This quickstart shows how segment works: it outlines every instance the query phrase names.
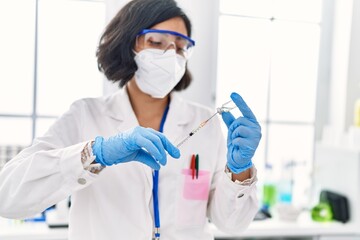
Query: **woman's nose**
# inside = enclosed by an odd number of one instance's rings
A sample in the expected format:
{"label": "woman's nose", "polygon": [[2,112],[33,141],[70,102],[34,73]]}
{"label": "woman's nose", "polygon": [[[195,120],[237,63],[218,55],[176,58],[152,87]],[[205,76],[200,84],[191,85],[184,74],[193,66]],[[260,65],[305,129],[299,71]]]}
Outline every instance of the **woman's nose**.
{"label": "woman's nose", "polygon": [[172,42],[167,46],[166,50],[172,49],[176,49],[176,46],[174,42]]}

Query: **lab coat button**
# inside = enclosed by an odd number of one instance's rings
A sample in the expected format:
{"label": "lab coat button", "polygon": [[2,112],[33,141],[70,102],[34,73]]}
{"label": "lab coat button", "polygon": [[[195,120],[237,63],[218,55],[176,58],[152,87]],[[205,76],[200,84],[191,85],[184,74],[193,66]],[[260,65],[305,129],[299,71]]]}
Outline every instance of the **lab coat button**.
{"label": "lab coat button", "polygon": [[237,198],[240,198],[244,196],[244,194],[242,193],[238,195]]}
{"label": "lab coat button", "polygon": [[79,178],[78,181],[79,184],[84,185],[86,184],[86,179],[82,178]]}

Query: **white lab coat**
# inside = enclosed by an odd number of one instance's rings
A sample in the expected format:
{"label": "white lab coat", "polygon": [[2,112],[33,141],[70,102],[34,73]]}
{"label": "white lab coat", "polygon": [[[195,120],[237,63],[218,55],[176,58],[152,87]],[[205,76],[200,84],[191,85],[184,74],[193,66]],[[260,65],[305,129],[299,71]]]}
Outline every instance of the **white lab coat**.
{"label": "white lab coat", "polygon": [[[126,91],[120,90],[111,96],[78,100],[70,108],[48,131],[44,136],[36,139],[32,145],[6,164],[0,175],[0,215],[9,218],[23,218],[35,215],[70,195],[72,203],[69,224],[69,240],[86,240],[151,239],[153,234],[152,171],[148,166],[135,161],[107,167],[98,175],[90,173],[84,169],[80,159],[85,143],[99,135],[107,137],[139,125],[132,109]],[[224,171],[226,160],[226,146],[218,118],[215,118],[180,148],[181,152],[180,160],[168,157],[167,165],[161,168],[159,178],[159,197],[161,228],[161,237],[166,240],[185,239],[203,240],[214,239],[208,228],[208,217],[221,230],[229,232],[239,232],[245,229],[252,220],[258,208],[255,182],[249,186],[238,185],[231,181]],[[177,143],[182,139],[201,122],[212,114],[212,111],[199,105],[182,100],[177,94],[173,92],[167,118],[164,127],[164,133],[173,143]],[[200,176],[198,181],[186,181],[181,169],[188,169],[190,164],[190,155],[199,154],[201,171],[209,172],[209,178]],[[210,194],[205,200],[189,197],[189,189],[208,189],[210,186]]]}

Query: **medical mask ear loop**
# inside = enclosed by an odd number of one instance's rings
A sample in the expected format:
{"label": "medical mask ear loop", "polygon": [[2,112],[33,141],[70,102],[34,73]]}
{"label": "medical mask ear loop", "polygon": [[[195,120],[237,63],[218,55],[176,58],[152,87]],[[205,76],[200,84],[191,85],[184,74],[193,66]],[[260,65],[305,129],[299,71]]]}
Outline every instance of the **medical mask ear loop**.
{"label": "medical mask ear loop", "polygon": [[138,52],[135,51],[135,49],[132,49],[132,52],[136,55],[134,57],[138,55]]}

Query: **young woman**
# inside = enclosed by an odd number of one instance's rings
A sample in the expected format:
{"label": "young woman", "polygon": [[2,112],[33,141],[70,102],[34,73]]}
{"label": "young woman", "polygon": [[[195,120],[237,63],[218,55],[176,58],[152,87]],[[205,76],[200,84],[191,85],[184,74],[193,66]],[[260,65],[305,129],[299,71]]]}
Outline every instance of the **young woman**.
{"label": "young woman", "polygon": [[83,99],[75,102],[70,108],[48,131],[43,137],[35,139],[33,145],[23,151],[6,165],[0,174],[0,215],[10,218],[25,218],[40,212],[71,195],[72,202],[69,226],[69,240],[130,239],[149,239],[161,237],[168,240],[175,239],[214,239],[208,228],[208,219],[220,229],[232,233],[241,231],[249,225],[258,209],[256,194],[256,171],[251,161],[261,137],[260,127],[254,115],[240,96],[234,92],[231,97],[244,116],[236,119],[231,113],[222,113],[222,119],[228,127],[227,145],[222,135],[218,118],[214,118],[200,131],[177,149],[176,145],[204,120],[214,113],[209,109],[181,99],[175,92],[189,87],[191,77],[185,65],[196,43],[191,39],[191,24],[188,18],[173,0],[133,0],[123,7],[109,24],[101,38],[97,53],[99,68],[109,80],[119,83],[119,91],[108,97]]}

